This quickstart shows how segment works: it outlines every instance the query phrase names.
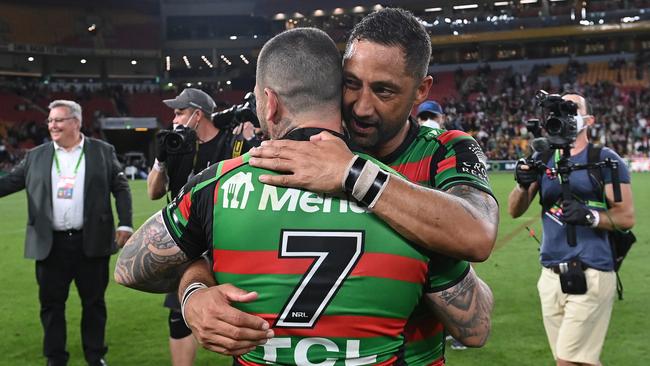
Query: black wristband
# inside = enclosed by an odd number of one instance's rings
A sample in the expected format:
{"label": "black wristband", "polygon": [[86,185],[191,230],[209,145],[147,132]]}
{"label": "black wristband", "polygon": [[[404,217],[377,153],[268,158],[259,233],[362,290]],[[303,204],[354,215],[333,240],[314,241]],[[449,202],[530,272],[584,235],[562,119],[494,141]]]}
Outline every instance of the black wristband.
{"label": "black wristband", "polygon": [[352,194],[353,189],[367,161],[361,157],[357,157],[356,159],[350,168],[344,185],[345,191],[350,194]]}
{"label": "black wristband", "polygon": [[360,201],[362,203],[366,206],[371,207],[373,203],[382,190],[384,186],[388,179],[388,174],[382,171],[380,171],[375,178],[371,186],[365,195]]}
{"label": "black wristband", "polygon": [[388,183],[389,178],[389,174],[383,171],[377,164],[357,156],[349,164],[347,174],[344,179],[343,187],[345,192],[351,195],[361,206],[365,206],[372,209]]}

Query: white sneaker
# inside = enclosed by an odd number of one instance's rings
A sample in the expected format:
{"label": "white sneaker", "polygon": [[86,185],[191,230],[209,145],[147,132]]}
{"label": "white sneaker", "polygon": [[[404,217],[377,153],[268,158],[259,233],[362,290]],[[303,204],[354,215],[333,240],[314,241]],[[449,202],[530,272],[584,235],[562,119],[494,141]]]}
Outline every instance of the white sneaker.
{"label": "white sneaker", "polygon": [[464,350],[468,348],[460,342],[455,339],[452,338],[451,345],[451,349],[454,350]]}

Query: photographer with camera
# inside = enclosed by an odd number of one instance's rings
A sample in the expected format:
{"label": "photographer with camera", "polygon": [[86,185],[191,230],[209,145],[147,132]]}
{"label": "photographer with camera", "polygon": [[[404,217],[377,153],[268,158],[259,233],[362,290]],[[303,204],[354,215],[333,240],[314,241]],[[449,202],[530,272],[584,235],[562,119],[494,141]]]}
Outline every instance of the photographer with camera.
{"label": "photographer with camera", "polygon": [[[515,219],[525,213],[538,192],[541,196],[543,235],[540,251],[542,270],[538,285],[544,325],[553,355],[558,365],[600,365],[600,356],[609,322],[617,287],[617,281],[608,233],[615,230],[627,230],[634,225],[635,220],[629,173],[625,164],[618,154],[607,148],[598,148],[589,143],[587,130],[596,121],[585,98],[575,93],[568,93],[551,101],[557,114],[552,113],[545,126],[549,138],[537,146],[538,151],[531,159],[518,162],[515,173],[517,184],[509,195],[508,206],[510,215]],[[615,161],[618,169],[599,169],[591,160],[602,162]],[[566,238],[570,227],[575,227],[575,244]],[[562,173],[562,166],[568,166],[567,174],[552,174],[557,170]],[[561,150],[571,151],[568,160],[562,157]],[[615,199],[615,193],[620,183],[620,199]],[[560,149],[557,140],[566,141]],[[570,187],[570,193],[562,190]]]}
{"label": "photographer with camera", "polygon": [[[212,164],[238,156],[249,148],[248,144],[237,143],[238,139],[231,131],[232,123],[214,124],[212,114],[216,105],[213,99],[206,93],[198,89],[186,88],[175,98],[162,101],[169,107],[174,109],[173,130],[160,130],[156,136],[156,159],[147,180],[147,191],[150,199],[155,200],[165,196],[168,191],[174,198],[190,178]],[[164,305],[170,309],[169,321],[171,358],[173,366],[191,365],[194,361],[197,346],[190,329],[186,327],[180,312],[180,304],[175,293],[171,293],[166,296]],[[223,121],[231,115],[218,114]]]}

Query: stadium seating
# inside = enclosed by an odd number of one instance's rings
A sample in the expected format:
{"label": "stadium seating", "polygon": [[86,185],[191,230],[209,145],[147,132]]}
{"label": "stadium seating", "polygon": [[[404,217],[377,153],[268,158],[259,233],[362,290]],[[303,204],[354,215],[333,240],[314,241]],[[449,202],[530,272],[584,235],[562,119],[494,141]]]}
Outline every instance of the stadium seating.
{"label": "stadium seating", "polygon": [[[515,159],[526,154],[525,120],[537,116],[532,98],[538,89],[544,88],[550,92],[557,92],[566,87],[583,92],[592,102],[594,113],[602,123],[595,136],[605,136],[601,139],[624,155],[648,155],[635,147],[650,131],[645,121],[650,115],[650,78],[647,61],[638,66],[620,57],[615,57],[608,61],[602,58],[587,64],[573,60],[568,63],[545,64],[543,60],[536,63],[511,65],[505,69],[503,65],[481,70],[464,70],[461,77],[454,71],[433,72],[434,80],[428,98],[439,101],[447,113],[448,123],[445,127],[463,129],[476,137],[489,159]],[[47,135],[44,122],[48,114],[47,104],[55,99],[69,99],[78,101],[83,107],[84,126],[89,130],[96,132],[98,118],[104,116],[154,117],[166,128],[173,119],[173,112],[161,100],[173,98],[178,91],[164,91],[149,83],[140,85],[133,81],[125,85],[104,86],[57,82],[46,85],[36,81],[32,84],[19,82],[9,85],[0,84],[0,125],[4,136],[12,135],[11,144],[8,149],[14,156],[13,162],[28,148]],[[233,90],[219,91],[221,86],[203,84],[206,89],[222,109],[241,102],[247,90]]]}
{"label": "stadium seating", "polygon": [[[135,14],[127,9],[116,9],[97,6],[90,10],[83,7],[42,5],[42,11],[34,12],[31,6],[19,4],[0,4],[0,22],[8,28],[8,37],[13,42],[29,44],[65,46],[79,48],[147,49],[160,49],[160,27],[159,18],[142,14]],[[88,26],[97,22],[97,31],[92,33],[88,31]]]}
{"label": "stadium seating", "polygon": [[582,84],[594,84],[599,81],[607,81],[620,87],[633,88],[642,88],[650,86],[650,76],[647,70],[641,70],[641,78],[637,78],[637,68],[631,65],[625,65],[619,68],[610,68],[607,62],[600,62],[596,63],[588,64],[588,71],[579,77],[579,82]]}
{"label": "stadium seating", "polygon": [[0,91],[0,104],[3,108],[0,108],[0,121],[20,122],[43,121],[47,118],[47,113],[45,109],[31,102],[31,100],[21,97],[14,93],[4,91]]}
{"label": "stadium seating", "polygon": [[458,98],[459,95],[454,77],[454,72],[446,72],[436,73],[433,75],[434,79],[434,83],[429,93],[428,99],[440,101],[450,97]]}
{"label": "stadium seating", "polygon": [[165,126],[169,125],[173,119],[173,111],[166,106],[161,100],[173,98],[175,97],[175,93],[171,92],[161,93],[135,93],[126,97],[126,102],[129,109],[129,115],[133,117],[155,117]]}

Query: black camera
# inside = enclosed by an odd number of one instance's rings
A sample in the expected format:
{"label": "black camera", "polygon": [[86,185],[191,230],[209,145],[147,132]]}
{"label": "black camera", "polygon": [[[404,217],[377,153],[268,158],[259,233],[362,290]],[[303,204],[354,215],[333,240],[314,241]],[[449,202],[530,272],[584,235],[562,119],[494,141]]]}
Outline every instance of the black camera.
{"label": "black camera", "polygon": [[219,129],[226,130],[233,128],[240,123],[249,121],[256,127],[260,127],[259,121],[256,114],[256,101],[254,93],[248,92],[245,96],[242,104],[235,105],[225,110],[217,112],[212,114],[212,120],[214,125]]}
{"label": "black camera", "polygon": [[168,154],[182,154],[191,153],[195,150],[196,134],[194,130],[183,125],[177,125],[173,130],[168,132],[164,137],[163,143],[164,147]]}
{"label": "black camera", "polygon": [[570,147],[575,142],[577,135],[577,123],[575,117],[577,114],[577,106],[574,102],[562,99],[561,95],[555,94],[548,94],[545,90],[541,90],[536,93],[535,97],[537,104],[542,110],[543,120],[534,119],[530,120],[526,123],[528,128],[535,137],[540,137],[542,129],[546,131],[548,144],[550,148],[558,149]]}

